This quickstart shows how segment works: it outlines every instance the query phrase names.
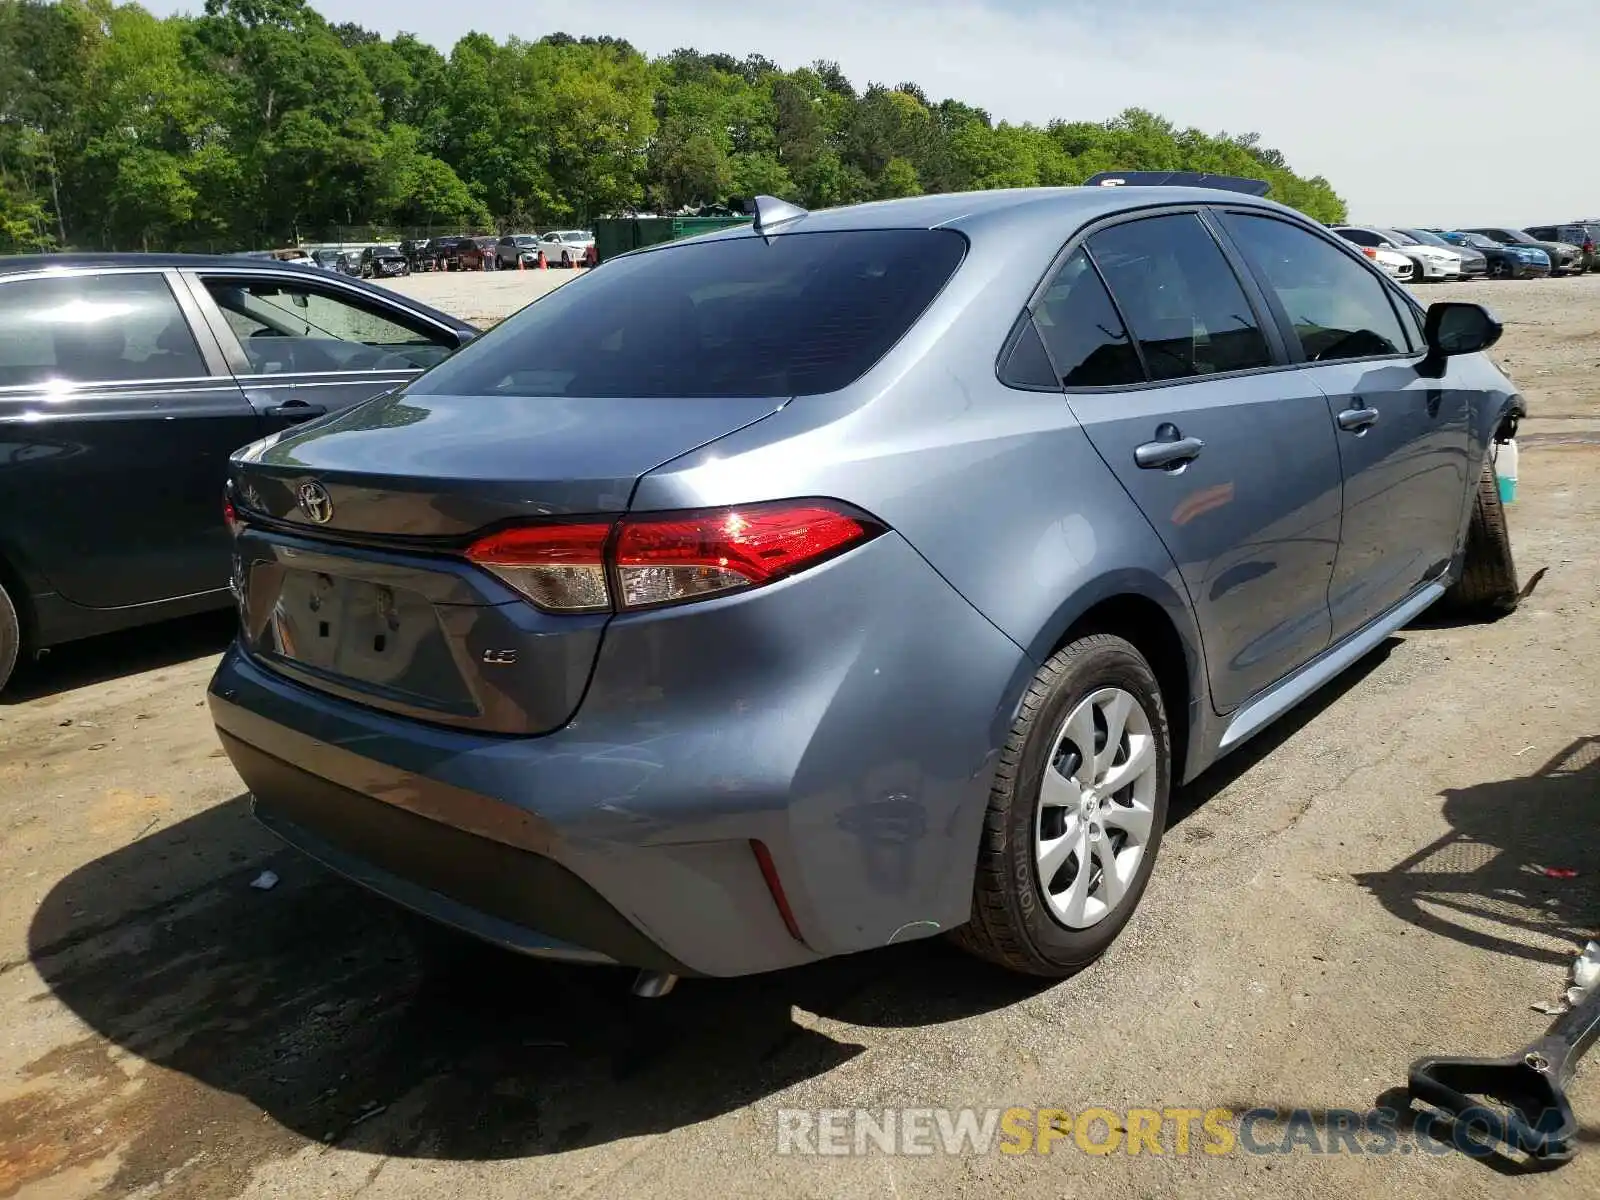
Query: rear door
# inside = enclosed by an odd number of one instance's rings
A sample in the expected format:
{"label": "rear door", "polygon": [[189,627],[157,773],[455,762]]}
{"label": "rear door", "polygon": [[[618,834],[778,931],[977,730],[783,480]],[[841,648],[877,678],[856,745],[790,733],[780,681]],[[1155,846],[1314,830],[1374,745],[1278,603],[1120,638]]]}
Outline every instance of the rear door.
{"label": "rear door", "polygon": [[269,432],[338,411],[410,382],[456,349],[460,340],[453,330],[398,305],[390,305],[354,286],[282,273],[201,270],[187,273],[192,293],[209,317],[210,325],[242,389]]}
{"label": "rear door", "polygon": [[227,371],[215,344],[168,273],[156,269],[41,274],[0,279],[0,539],[69,602],[91,608],[116,608],[224,589],[228,578],[228,537],[220,513],[229,452],[259,436],[258,418]]}
{"label": "rear door", "polygon": [[1463,384],[1464,364],[1448,365],[1442,378],[1425,377],[1417,368],[1423,357],[1420,320],[1404,294],[1346,251],[1311,230],[1266,213],[1235,211],[1222,214],[1223,225],[1263,282],[1293,354],[1307,365],[1302,373],[1326,393],[1335,425],[1344,484],[1343,525],[1329,596],[1333,638],[1339,639],[1397,604],[1444,570],[1453,554],[1467,482],[1469,393]]}
{"label": "rear door", "polygon": [[1329,642],[1328,590],[1338,530],[1340,485],[1337,450],[1323,395],[1297,372],[1285,371],[1277,331],[1196,210],[1123,221],[1095,231],[1068,257],[1035,306],[1035,319],[1068,390],[1070,406],[1100,453],[1168,547],[1181,573],[1201,626],[1214,705],[1230,710],[1319,653]]}

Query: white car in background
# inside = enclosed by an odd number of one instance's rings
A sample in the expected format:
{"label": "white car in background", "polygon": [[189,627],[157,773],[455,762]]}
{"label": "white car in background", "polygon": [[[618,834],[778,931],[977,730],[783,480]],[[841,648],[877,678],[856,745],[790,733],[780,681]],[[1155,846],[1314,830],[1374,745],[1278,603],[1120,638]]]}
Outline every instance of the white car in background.
{"label": "white car in background", "polygon": [[1404,282],[1414,282],[1417,277],[1417,267],[1413,259],[1395,249],[1362,247],[1363,253],[1376,261],[1380,268],[1396,280]]}
{"label": "white car in background", "polygon": [[595,244],[593,232],[581,230],[561,230],[545,233],[539,237],[538,248],[544,252],[548,265],[574,268],[585,263],[588,250]]}
{"label": "white car in background", "polygon": [[1463,272],[1463,256],[1452,249],[1428,245],[1395,230],[1380,227],[1334,226],[1333,231],[1365,251],[1375,250],[1396,252],[1411,261],[1414,267],[1412,278],[1418,281],[1438,281],[1462,278]]}

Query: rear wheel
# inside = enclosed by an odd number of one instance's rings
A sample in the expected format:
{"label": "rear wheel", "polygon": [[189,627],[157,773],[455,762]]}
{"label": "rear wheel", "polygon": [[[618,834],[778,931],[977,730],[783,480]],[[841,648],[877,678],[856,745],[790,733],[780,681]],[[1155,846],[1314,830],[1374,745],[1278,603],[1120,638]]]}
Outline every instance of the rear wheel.
{"label": "rear wheel", "polygon": [[965,950],[1017,972],[1049,977],[1065,977],[1095,960],[1115,939],[1138,903],[1153,867],[1165,824],[1171,773],[1171,740],[1159,686],[1147,662],[1131,643],[1111,635],[1092,635],[1074,641],[1051,658],[1034,678],[1002,755],[989,802],[975,876],[972,920],[952,935]]}
{"label": "rear wheel", "polygon": [[574,262],[571,256],[570,252],[564,250],[562,253],[561,264],[564,269],[574,269]]}
{"label": "rear wheel", "polygon": [[1507,523],[1492,462],[1488,462],[1479,481],[1467,535],[1462,576],[1446,593],[1442,604],[1450,611],[1491,620],[1513,611],[1519,603],[1517,578]]}
{"label": "rear wheel", "polygon": [[4,587],[0,585],[0,691],[4,688],[12,673],[19,658],[21,647],[21,628],[16,608]]}

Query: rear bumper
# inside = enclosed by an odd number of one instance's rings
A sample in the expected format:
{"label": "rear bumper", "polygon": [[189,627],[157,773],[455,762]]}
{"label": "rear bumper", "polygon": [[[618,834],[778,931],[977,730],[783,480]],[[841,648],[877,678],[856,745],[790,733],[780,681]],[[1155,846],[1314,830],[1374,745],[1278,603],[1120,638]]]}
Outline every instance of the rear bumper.
{"label": "rear bumper", "polygon": [[251,782],[253,815],[282,839],[340,873],[418,912],[529,954],[576,961],[629,963],[682,974],[688,969],[666,955],[581,879],[548,857],[446,825],[341,786],[224,733],[218,733],[230,758]]}
{"label": "rear bumper", "polygon": [[[910,547],[892,533],[797,578],[741,596],[615,619],[607,630],[587,696],[571,724],[543,737],[509,737],[449,729],[372,709],[283,679],[234,646],[223,658],[209,689],[213,719],[264,823],[326,865],[423,914],[525,953],[719,976],[770,970],[944,930],[968,919],[975,855],[995,757],[1032,667],[1021,650],[961,599]],[[800,935],[792,936],[763,874],[751,841],[767,847]]]}

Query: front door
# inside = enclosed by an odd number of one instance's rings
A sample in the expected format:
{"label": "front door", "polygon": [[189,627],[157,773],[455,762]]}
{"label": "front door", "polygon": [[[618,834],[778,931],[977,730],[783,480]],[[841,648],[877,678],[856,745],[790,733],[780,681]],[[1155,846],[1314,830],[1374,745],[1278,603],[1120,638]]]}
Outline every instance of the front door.
{"label": "front door", "polygon": [[388,306],[351,286],[270,273],[201,272],[192,275],[195,297],[211,317],[211,323],[244,392],[270,432],[349,407],[404,384],[453,352],[459,343],[453,332],[395,306]]}
{"label": "front door", "polygon": [[1098,451],[1161,537],[1179,569],[1199,621],[1214,705],[1223,712],[1232,709],[1317,655],[1329,642],[1327,595],[1338,529],[1340,488],[1337,452],[1323,394],[1293,371],[1271,370],[1280,352],[1211,233],[1193,212],[1137,219],[1100,230],[1067,260],[1035,310],[1035,319],[1068,388],[1069,403]]}
{"label": "front door", "polygon": [[1270,216],[1232,212],[1224,224],[1276,302],[1292,335],[1292,348],[1307,364],[1304,374],[1325,393],[1337,436],[1344,491],[1342,531],[1329,594],[1333,638],[1339,639],[1388,610],[1445,569],[1454,551],[1467,484],[1469,441],[1467,395],[1447,370],[1443,378],[1428,378],[1417,370],[1422,357],[1421,327],[1411,303],[1364,262],[1308,230]]}
{"label": "front door", "polygon": [[0,536],[60,596],[79,606],[114,609],[227,588],[228,535],[222,519],[222,490],[229,453],[260,435],[256,415],[229,374],[214,374],[165,275],[160,271],[109,271],[13,277],[0,282]]}

